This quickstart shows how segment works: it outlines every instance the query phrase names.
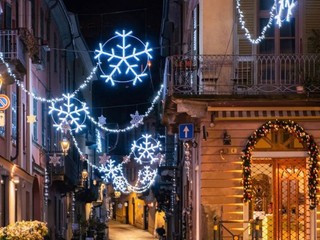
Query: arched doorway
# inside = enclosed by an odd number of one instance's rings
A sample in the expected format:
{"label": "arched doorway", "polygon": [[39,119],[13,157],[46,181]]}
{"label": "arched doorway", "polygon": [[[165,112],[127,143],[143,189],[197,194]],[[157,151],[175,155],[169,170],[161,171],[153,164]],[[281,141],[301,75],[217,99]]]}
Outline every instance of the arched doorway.
{"label": "arched doorway", "polygon": [[293,121],[280,121],[269,121],[258,129],[248,138],[248,142],[243,152],[242,158],[243,164],[243,176],[244,200],[249,202],[249,216],[250,218],[259,220],[261,227],[260,236],[264,239],[284,239],[288,240],[303,239],[311,239],[311,225],[310,210],[315,208],[316,204],[317,166],[319,152],[316,144],[312,136],[305,132],[303,128]]}

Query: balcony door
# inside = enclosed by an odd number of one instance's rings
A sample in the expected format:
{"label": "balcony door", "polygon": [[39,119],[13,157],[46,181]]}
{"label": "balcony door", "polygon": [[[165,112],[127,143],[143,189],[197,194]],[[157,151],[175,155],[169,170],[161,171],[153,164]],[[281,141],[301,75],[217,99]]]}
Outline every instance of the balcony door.
{"label": "balcony door", "polygon": [[[292,10],[292,14],[289,19],[289,21],[285,20],[286,15],[289,10],[285,7],[281,23],[281,27],[277,24],[277,20],[275,19],[265,34],[265,39],[258,44],[257,50],[258,54],[263,56],[259,58],[257,73],[257,84],[277,86],[286,88],[295,83],[295,80],[297,76],[297,70],[294,65],[295,59],[293,56],[295,53],[299,52],[298,47],[299,48],[297,41],[298,26],[297,19],[298,6],[295,6]],[[261,32],[265,26],[267,26],[270,16],[270,11],[274,3],[274,1],[259,0],[258,9],[258,20],[257,22],[258,32]],[[278,57],[285,55],[287,57]],[[279,8],[279,3],[276,7]]]}

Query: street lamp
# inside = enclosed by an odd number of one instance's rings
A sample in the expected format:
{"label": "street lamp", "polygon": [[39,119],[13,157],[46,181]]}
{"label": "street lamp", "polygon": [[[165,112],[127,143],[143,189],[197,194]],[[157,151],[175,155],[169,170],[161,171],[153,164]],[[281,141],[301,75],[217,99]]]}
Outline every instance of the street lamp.
{"label": "street lamp", "polygon": [[65,156],[68,154],[68,151],[70,147],[70,143],[67,138],[64,137],[60,143],[60,144],[62,151]]}
{"label": "street lamp", "polygon": [[88,177],[88,171],[85,169],[83,169],[81,174],[83,182],[84,181],[86,181]]}

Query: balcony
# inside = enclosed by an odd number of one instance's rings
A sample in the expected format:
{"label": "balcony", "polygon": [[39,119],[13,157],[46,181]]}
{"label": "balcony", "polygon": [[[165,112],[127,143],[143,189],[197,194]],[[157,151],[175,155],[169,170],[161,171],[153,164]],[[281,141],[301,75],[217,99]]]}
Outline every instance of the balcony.
{"label": "balcony", "polygon": [[28,38],[24,37],[32,35],[25,29],[17,29],[15,30],[0,30],[0,51],[2,52],[4,60],[9,64],[10,68],[12,68],[13,72],[20,78],[19,74],[25,74],[26,72],[26,56],[27,48],[26,41],[23,40]]}
{"label": "balcony", "polygon": [[176,96],[209,97],[225,96],[250,95],[261,96],[297,94],[317,94],[320,90],[320,55],[282,55],[278,56],[272,55],[201,55],[194,56],[186,55],[168,57],[166,61],[164,78],[164,83],[167,90],[167,96]]}
{"label": "balcony", "polygon": [[56,186],[59,191],[63,192],[67,192],[73,190],[77,184],[79,176],[78,171],[78,166],[76,162],[68,155],[66,156],[61,156],[60,160],[60,164],[55,165],[57,166],[50,165],[49,170],[51,180],[52,184]]}

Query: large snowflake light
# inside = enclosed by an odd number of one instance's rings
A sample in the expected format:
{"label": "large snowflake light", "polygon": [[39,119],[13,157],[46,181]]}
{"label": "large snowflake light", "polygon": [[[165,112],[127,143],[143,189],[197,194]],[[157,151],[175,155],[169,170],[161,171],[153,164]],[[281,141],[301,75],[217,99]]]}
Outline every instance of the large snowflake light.
{"label": "large snowflake light", "polygon": [[[153,50],[150,48],[148,43],[144,43],[138,38],[132,35],[132,31],[128,32],[124,30],[121,32],[123,33],[115,32],[116,35],[107,41],[103,44],[99,43],[99,49],[94,51],[96,54],[94,58],[99,60],[99,67],[102,73],[101,77],[105,79],[106,83],[110,82],[113,86],[116,83],[125,83],[132,82],[134,86],[137,81],[142,82],[142,78],[146,76],[146,71],[148,67],[148,62],[152,57],[150,53]],[[140,45],[139,49],[136,48],[135,45]],[[109,50],[105,48],[110,47],[112,48]],[[117,47],[115,48],[111,47],[113,46]],[[134,46],[131,44],[135,43]]]}
{"label": "large snowflake light", "polygon": [[141,179],[141,183],[145,185],[146,184],[152,182],[154,182],[155,178],[157,175],[157,170],[155,169],[151,169],[150,166],[145,166],[143,169],[138,172],[139,179]]}
{"label": "large snowflake light", "polygon": [[137,162],[141,164],[144,163],[148,163],[152,164],[159,160],[159,150],[160,152],[162,147],[160,142],[151,137],[151,135],[147,134],[145,134],[140,138],[136,141],[133,142],[131,149],[134,154],[134,158]]}
{"label": "large snowflake light", "polygon": [[107,182],[113,181],[116,177],[118,177],[122,175],[122,166],[121,164],[117,164],[115,160],[111,159],[110,158],[106,164],[107,165],[102,165],[99,169],[100,172],[104,173],[103,179]]}
{"label": "large snowflake light", "polygon": [[48,107],[50,108],[49,114],[51,114],[54,124],[53,126],[57,128],[57,130],[62,130],[60,131],[64,132],[66,128],[66,125],[69,125],[69,130],[74,130],[77,132],[82,129],[86,126],[84,123],[86,118],[86,114],[88,114],[88,108],[85,103],[83,103],[74,97],[74,95],[66,94],[68,95],[63,95],[66,100],[66,103],[60,102],[52,102],[52,105]]}

